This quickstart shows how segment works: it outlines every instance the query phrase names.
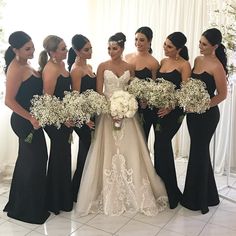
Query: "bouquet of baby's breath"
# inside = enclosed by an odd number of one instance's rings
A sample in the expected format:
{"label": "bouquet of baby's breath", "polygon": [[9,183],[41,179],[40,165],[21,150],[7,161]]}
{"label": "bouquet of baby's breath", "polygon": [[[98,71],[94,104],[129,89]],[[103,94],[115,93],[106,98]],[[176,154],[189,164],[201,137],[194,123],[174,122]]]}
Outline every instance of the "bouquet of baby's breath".
{"label": "bouquet of baby's breath", "polygon": [[107,100],[105,96],[100,94],[95,91],[91,89],[89,89],[84,92],[83,92],[79,95],[81,96],[83,101],[82,108],[83,112],[88,115],[89,119],[95,115],[98,115],[102,113],[108,113],[108,104]]}
{"label": "bouquet of baby's breath", "polygon": [[177,95],[178,105],[183,108],[185,112],[190,113],[203,113],[210,108],[210,96],[206,89],[206,85],[203,81],[196,79],[194,79],[190,78],[187,82],[183,82],[181,85],[181,89],[177,90]]}
{"label": "bouquet of baby's breath", "polygon": [[138,99],[145,99],[147,94],[149,91],[148,83],[152,80],[150,79],[146,80],[135,77],[136,78],[132,79],[130,83],[127,87],[127,91],[131,94],[132,94]]}
{"label": "bouquet of baby's breath", "polygon": [[62,114],[63,107],[61,102],[59,98],[53,95],[43,94],[45,95],[34,95],[34,96],[31,100],[32,107],[31,105],[30,109],[30,113],[38,120],[40,125],[43,127],[47,125],[53,125],[57,127],[59,129],[61,125],[62,122],[63,124],[63,112]]}
{"label": "bouquet of baby's breath", "polygon": [[[61,103],[60,99],[55,96],[51,96],[51,95],[46,94],[44,95],[34,95],[32,99],[31,100],[31,104],[30,111],[31,115],[35,117],[38,121],[41,127],[45,127],[47,125],[53,125],[57,127],[59,129],[61,125],[62,122],[63,124],[63,113],[61,112],[63,109],[62,103]],[[36,129],[32,129],[32,130],[27,136],[25,139],[25,142],[30,143],[32,143],[33,136]]]}
{"label": "bouquet of baby's breath", "polygon": [[90,116],[83,110],[84,99],[80,94],[78,91],[66,91],[65,90],[64,95],[62,102],[63,106],[63,110],[62,110],[64,122],[69,121],[74,122],[76,127],[81,127],[82,125],[90,120]]}
{"label": "bouquet of baby's breath", "polygon": [[161,78],[156,81],[157,82],[150,80],[147,85],[147,90],[148,92],[146,94],[147,103],[150,107],[163,108],[167,108],[174,109],[176,105],[177,100],[176,99],[176,94],[175,87],[176,87],[173,83],[162,78]]}
{"label": "bouquet of baby's breath", "polygon": [[109,103],[110,101],[109,107],[110,113],[114,120],[114,127],[119,128],[121,127],[123,117],[124,118],[129,118],[133,117],[136,112],[138,108],[138,105],[134,95],[133,95],[126,91],[120,90],[119,91],[115,91],[111,97]]}

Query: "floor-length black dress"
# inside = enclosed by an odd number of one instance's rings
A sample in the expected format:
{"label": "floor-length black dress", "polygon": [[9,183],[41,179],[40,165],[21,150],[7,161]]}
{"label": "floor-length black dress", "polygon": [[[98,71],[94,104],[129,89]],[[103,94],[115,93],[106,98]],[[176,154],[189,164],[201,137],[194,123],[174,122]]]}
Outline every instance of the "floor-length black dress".
{"label": "floor-length black dress", "polygon": [[[78,134],[79,138],[79,148],[77,158],[77,163],[75,171],[73,177],[72,181],[73,199],[74,202],[78,202],[77,201],[78,192],[79,188],[82,174],[86,158],[91,142],[91,134],[92,130],[86,124],[81,127],[82,128],[75,127],[74,129],[77,134]],[[96,79],[95,77],[91,77],[88,75],[86,75],[82,77],[81,82],[81,86],[80,91],[81,93],[89,89],[97,90],[96,89]]]}
{"label": "floor-length black dress", "polygon": [[[72,129],[62,125],[60,130],[53,126],[46,126],[45,129],[50,139],[50,151],[48,167],[47,180],[47,204],[48,210],[58,215],[61,211],[71,211],[73,206],[72,193],[71,168],[71,144],[70,140]],[[70,91],[71,87],[71,78],[60,75],[57,80],[54,95],[62,99],[65,91]]]}
{"label": "floor-length black dress", "polygon": [[[177,107],[168,114],[162,118],[158,118],[158,128],[155,129],[155,139],[156,141],[154,147],[154,166],[156,170],[158,175],[161,177],[165,184],[166,189],[169,200],[169,205],[171,209],[176,208],[181,199],[182,193],[178,187],[175,167],[173,150],[172,147],[172,139],[179,129],[181,125],[184,115],[183,110]],[[180,72],[178,70],[174,70],[170,72],[163,72],[158,71],[157,76],[158,78],[162,78],[171,82],[176,85],[176,89],[180,88],[180,84],[182,80]]]}
{"label": "floor-length black dress", "polygon": [[[181,203],[186,208],[193,210],[200,210],[204,214],[209,211],[208,206],[214,206],[219,204],[219,198],[212,167],[211,162],[209,149],[209,145],[212,137],[216,129],[217,125],[219,121],[220,115],[218,106],[213,106],[203,114],[191,113],[187,114],[187,124],[190,136],[190,152],[185,185],[183,196]],[[213,76],[207,73],[208,72],[204,72],[200,74],[192,73],[192,78],[195,78],[205,82],[210,97],[213,97],[216,87],[215,82]]]}
{"label": "floor-length black dress", "polygon": [[[139,104],[138,110],[141,121],[141,123],[143,127],[147,142],[149,136],[150,130],[152,126],[153,124],[155,128],[156,123],[156,119],[155,110],[148,108],[150,107],[142,108],[140,106]],[[135,77],[139,78],[140,79],[146,79],[144,80],[150,79],[152,78],[152,74],[151,70],[146,67],[141,70],[135,70]]]}
{"label": "floor-length black dress", "polygon": [[[33,129],[32,124],[27,120],[13,112],[11,119],[11,127],[18,137],[19,141],[18,156],[16,162],[11,185],[9,200],[4,209],[9,217],[29,223],[38,224],[43,224],[50,215],[46,208],[46,176],[47,158],[48,160],[45,138],[42,128],[35,130],[31,143],[24,141]],[[27,80],[23,81],[16,96],[17,102],[28,111],[31,105],[30,101],[34,95],[42,95],[43,84],[42,79],[32,75]]]}

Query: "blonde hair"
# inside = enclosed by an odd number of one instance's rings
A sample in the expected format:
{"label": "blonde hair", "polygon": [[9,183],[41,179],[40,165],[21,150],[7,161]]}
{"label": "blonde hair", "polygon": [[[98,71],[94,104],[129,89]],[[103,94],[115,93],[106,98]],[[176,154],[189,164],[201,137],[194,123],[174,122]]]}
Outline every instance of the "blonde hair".
{"label": "blonde hair", "polygon": [[49,35],[44,39],[43,44],[44,50],[40,53],[38,62],[39,64],[39,71],[42,72],[43,70],[43,69],[48,61],[48,57],[50,57],[50,52],[55,52],[57,50],[58,46],[63,40],[63,39],[58,36],[54,35]]}

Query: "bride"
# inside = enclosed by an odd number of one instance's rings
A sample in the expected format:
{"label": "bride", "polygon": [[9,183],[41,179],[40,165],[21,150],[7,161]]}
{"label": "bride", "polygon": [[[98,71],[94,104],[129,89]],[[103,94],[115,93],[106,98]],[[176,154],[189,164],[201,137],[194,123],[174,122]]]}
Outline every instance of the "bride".
{"label": "bride", "polygon": [[[137,115],[132,118],[124,118],[122,124],[121,129],[113,129],[113,123],[114,121],[111,116],[107,114],[103,114],[98,117],[96,124],[95,136],[88,153],[84,169],[77,201],[76,210],[81,216],[91,213],[101,213],[107,215],[119,215],[125,212],[132,212],[130,213],[140,212],[146,215],[151,216],[155,215],[164,210],[168,204],[168,200],[165,188],[162,181],[155,171],[153,167],[145,140],[144,133],[139,123]],[[97,90],[100,94],[104,94],[108,99],[116,90],[124,90],[132,76],[134,76],[134,67],[121,59],[126,39],[124,33],[118,33],[110,37],[108,44],[108,52],[111,59],[99,65],[97,73]]]}

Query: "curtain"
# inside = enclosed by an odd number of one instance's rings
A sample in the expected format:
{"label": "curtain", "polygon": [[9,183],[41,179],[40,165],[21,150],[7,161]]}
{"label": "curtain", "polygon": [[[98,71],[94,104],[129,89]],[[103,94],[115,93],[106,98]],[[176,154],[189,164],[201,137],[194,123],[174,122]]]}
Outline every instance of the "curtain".
{"label": "curtain", "polygon": [[[39,9],[36,11],[31,11],[24,15],[19,11],[14,0],[8,0],[5,7],[5,15],[3,16],[6,41],[10,33],[16,30],[24,30],[32,36],[36,48],[35,59],[31,61],[33,66],[38,67],[37,62],[38,55],[42,48],[42,40],[49,34],[56,34],[62,37],[65,41],[69,48],[71,44],[71,39],[74,34],[83,34],[89,38],[93,47],[93,57],[89,62],[93,67],[95,72],[99,63],[109,58],[107,52],[107,42],[109,37],[117,32],[122,31],[126,36],[127,40],[124,54],[135,51],[134,42],[135,31],[142,26],[148,26],[152,28],[154,34],[152,44],[153,54],[159,61],[164,57],[163,48],[163,44],[166,37],[171,33],[175,31],[181,31],[186,35],[188,40],[186,44],[189,50],[190,60],[191,65],[193,65],[193,60],[199,53],[198,47],[200,35],[209,25],[210,12],[217,8],[221,1],[191,0],[96,0],[70,0],[66,1],[62,4],[58,4],[58,0],[51,0],[50,3],[46,0],[42,0],[34,3],[34,9]],[[228,97],[226,101],[220,105],[221,113],[221,119],[217,129],[216,135],[211,145],[211,152],[215,153],[214,160],[215,169],[217,173],[223,173],[229,156],[233,156],[231,164],[236,165],[236,151],[232,144],[230,150],[228,150],[229,140],[235,143],[235,124],[230,120],[234,120],[235,114],[236,93],[234,88],[232,96]],[[4,175],[10,171],[14,165],[17,154],[17,139],[10,127],[9,123],[9,119],[11,112],[1,101],[0,109],[1,113],[0,117],[1,121],[0,135],[1,139],[0,150],[0,174]],[[187,157],[189,150],[189,137],[185,120],[173,140],[174,153],[176,157]],[[73,160],[76,160],[78,141],[75,135],[75,140],[72,146]],[[20,0],[19,7],[25,5],[32,5],[30,0]],[[153,153],[153,132],[149,138],[149,148]],[[39,30],[29,19],[40,22],[43,27]],[[233,108],[231,114],[229,111],[230,103]]]}

